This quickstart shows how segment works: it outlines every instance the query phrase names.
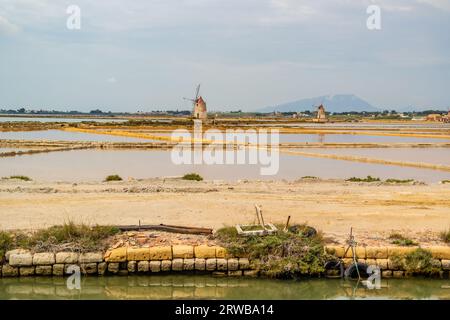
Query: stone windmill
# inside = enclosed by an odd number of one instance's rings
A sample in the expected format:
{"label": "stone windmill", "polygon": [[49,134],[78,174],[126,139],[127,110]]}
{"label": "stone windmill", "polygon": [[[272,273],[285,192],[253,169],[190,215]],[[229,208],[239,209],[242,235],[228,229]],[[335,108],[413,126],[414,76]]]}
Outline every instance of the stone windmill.
{"label": "stone windmill", "polygon": [[200,96],[199,95],[200,88],[200,84],[199,84],[196,89],[195,99],[183,98],[186,100],[192,101],[193,105],[192,117],[195,119],[206,120],[207,118],[207,113],[206,104],[202,97]]}

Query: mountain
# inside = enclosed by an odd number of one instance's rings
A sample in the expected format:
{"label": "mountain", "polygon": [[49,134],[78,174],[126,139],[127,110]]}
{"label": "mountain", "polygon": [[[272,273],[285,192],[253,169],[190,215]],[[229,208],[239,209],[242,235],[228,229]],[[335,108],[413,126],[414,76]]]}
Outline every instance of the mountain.
{"label": "mountain", "polygon": [[284,112],[298,112],[307,110],[314,111],[316,106],[323,104],[327,112],[347,112],[354,111],[358,112],[365,111],[381,111],[364,100],[352,94],[337,94],[335,95],[329,95],[299,100],[278,105],[264,108],[257,110],[260,112],[271,112],[275,111]]}

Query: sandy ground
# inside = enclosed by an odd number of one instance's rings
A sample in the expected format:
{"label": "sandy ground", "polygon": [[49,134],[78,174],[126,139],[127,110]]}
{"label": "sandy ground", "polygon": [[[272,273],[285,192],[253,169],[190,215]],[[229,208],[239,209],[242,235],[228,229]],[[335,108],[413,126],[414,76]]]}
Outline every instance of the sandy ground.
{"label": "sandy ground", "polygon": [[148,180],[105,183],[47,183],[0,180],[0,229],[34,229],[63,223],[68,220],[77,222],[120,225],[135,224],[140,220],[142,224],[169,224],[218,228],[225,225],[254,222],[256,218],[254,204],[261,204],[266,221],[283,224],[290,214],[292,223],[307,223],[322,231],[331,240],[342,242],[352,226],[358,239],[367,244],[383,242],[394,229],[422,243],[430,244],[439,243],[439,232],[450,228],[450,184],[416,185],[390,185],[355,183],[340,181],[314,181],[302,180],[294,182],[278,181],[242,181],[235,183],[219,181],[193,182],[174,179],[152,179]]}

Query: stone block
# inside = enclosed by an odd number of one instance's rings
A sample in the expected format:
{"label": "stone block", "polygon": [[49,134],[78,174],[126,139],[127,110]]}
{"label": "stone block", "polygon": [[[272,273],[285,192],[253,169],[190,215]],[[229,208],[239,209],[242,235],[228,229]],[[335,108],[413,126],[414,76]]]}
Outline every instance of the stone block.
{"label": "stone block", "polygon": [[195,260],[193,258],[191,259],[184,259],[183,270],[188,271],[193,271],[194,269],[195,264]]}
{"label": "stone block", "polygon": [[53,265],[53,269],[52,271],[53,275],[58,276],[63,276],[64,274],[64,269],[65,265],[63,264],[55,264]]}
{"label": "stone block", "polygon": [[366,258],[371,259],[387,259],[388,257],[388,251],[387,247],[366,247]]}
{"label": "stone block", "polygon": [[241,276],[242,276],[243,272],[242,270],[229,270],[228,272],[228,276],[236,277]]}
{"label": "stone block", "polygon": [[222,247],[218,246],[216,246],[216,258],[226,258],[228,255],[228,253],[226,249]]}
{"label": "stone block", "polygon": [[30,276],[34,275],[35,271],[35,267],[33,266],[28,266],[26,267],[20,267],[19,270],[20,276]]}
{"label": "stone block", "polygon": [[8,264],[4,264],[2,267],[2,276],[5,277],[17,277],[19,274],[19,268],[15,267],[12,266]]}
{"label": "stone block", "polygon": [[127,269],[129,273],[134,273],[136,271],[137,263],[136,261],[128,261],[127,265]]}
{"label": "stone block", "polygon": [[51,265],[55,264],[55,257],[54,253],[35,253],[33,256],[33,265]]}
{"label": "stone block", "polygon": [[246,270],[250,268],[250,263],[248,258],[239,258],[239,269],[244,270]]}
{"label": "stone block", "polygon": [[405,256],[415,251],[419,247],[399,247],[391,246],[389,247],[388,248],[388,255],[389,257],[396,256]]}
{"label": "stone block", "polygon": [[230,271],[235,271],[239,269],[239,260],[234,258],[231,258],[227,260],[227,269]]}
{"label": "stone block", "polygon": [[79,254],[74,252],[60,252],[56,253],[56,259],[55,259],[57,264],[74,264],[78,263],[79,258]]}
{"label": "stone block", "polygon": [[202,245],[194,247],[194,252],[195,258],[204,258],[202,259],[211,258],[216,258],[216,246],[213,246]]}
{"label": "stone block", "polygon": [[217,259],[217,270],[220,271],[227,271],[228,267],[228,263],[227,259],[224,259],[220,258],[222,259]]}
{"label": "stone block", "polygon": [[150,261],[149,266],[150,271],[153,273],[160,272],[161,270],[162,262],[160,261]]}
{"label": "stone block", "polygon": [[150,260],[171,260],[172,258],[172,247],[170,246],[159,246],[155,247],[151,247],[150,250]]}
{"label": "stone block", "polygon": [[98,275],[103,276],[105,274],[107,267],[107,263],[105,262],[100,262],[102,263],[98,263],[97,267],[97,271]]}
{"label": "stone block", "polygon": [[139,261],[137,267],[138,272],[140,272],[144,273],[149,271],[149,262],[147,261]]}
{"label": "stone block", "polygon": [[216,271],[212,272],[212,275],[216,277],[223,277],[227,276],[227,272],[221,271]]}
{"label": "stone block", "polygon": [[195,258],[195,270],[200,271],[205,271],[206,269],[206,259],[202,258]]}
{"label": "stone block", "polygon": [[87,253],[84,253],[79,256],[79,262],[83,264],[90,263],[96,263],[103,262],[103,254],[99,252],[91,252]]}
{"label": "stone block", "polygon": [[35,274],[37,275],[44,276],[48,276],[52,275],[52,266],[48,265],[37,265],[35,268]]}
{"label": "stone block", "polygon": [[125,247],[120,247],[107,252],[105,255],[105,261],[110,262],[123,262],[127,261],[127,248]]}
{"label": "stone block", "polygon": [[[355,249],[356,258],[359,259],[364,259],[367,257],[366,252],[366,247],[361,246],[357,246]],[[351,247],[347,252],[345,256],[345,258],[353,258],[353,253],[351,249]]]}
{"label": "stone block", "polygon": [[119,272],[120,266],[121,265],[117,262],[109,262],[108,265],[108,272],[115,274]]}
{"label": "stone block", "polygon": [[80,267],[82,273],[87,275],[92,274],[96,274],[97,272],[97,263],[83,263],[85,264],[81,264]]}
{"label": "stone block", "polygon": [[206,259],[206,270],[208,271],[212,271],[216,270],[217,266],[217,259],[213,258],[215,259]]}
{"label": "stone block", "polygon": [[393,273],[391,270],[383,270],[381,276],[382,274],[382,278],[385,277],[383,278],[388,278],[392,277]]}
{"label": "stone block", "polygon": [[433,258],[440,259],[450,260],[450,246],[432,246],[434,247],[426,248],[424,249],[428,249],[431,251]]}
{"label": "stone block", "polygon": [[450,260],[443,259],[442,261],[441,259],[442,269],[446,270],[450,270]]}
{"label": "stone block", "polygon": [[402,278],[404,275],[404,271],[393,271],[393,277],[396,278]]}
{"label": "stone block", "polygon": [[179,258],[177,258],[172,260],[172,270],[175,271],[182,271],[183,269],[183,259]]}
{"label": "stone block", "polygon": [[127,255],[128,262],[129,261],[146,261],[150,260],[150,248],[128,248]]}
{"label": "stone block", "polygon": [[386,270],[388,269],[388,259],[376,259],[376,264],[381,268],[379,269]]}
{"label": "stone block", "polygon": [[9,259],[12,254],[24,254],[29,253],[31,254],[30,250],[24,249],[16,249],[12,250],[6,251],[5,256],[4,254],[6,261],[10,262],[9,261]]}
{"label": "stone block", "polygon": [[171,271],[172,267],[172,260],[162,260],[161,263],[161,271],[166,272]]}
{"label": "stone block", "polygon": [[74,270],[77,270],[75,269],[80,268],[80,273],[81,271],[81,270],[80,266],[72,264],[65,264],[64,267],[64,274],[69,275],[70,275],[74,274]]}
{"label": "stone block", "polygon": [[189,259],[194,257],[194,253],[193,246],[187,245],[175,245],[173,246],[172,247],[172,254],[174,259],[178,258],[183,259]]}
{"label": "stone block", "polygon": [[32,266],[33,258],[32,254],[28,252],[26,253],[14,253],[9,255],[9,264],[12,266]]}
{"label": "stone block", "polygon": [[333,255],[337,257],[342,258],[344,255],[345,251],[345,247],[340,245],[329,245],[331,246],[326,246],[325,249],[326,253]]}

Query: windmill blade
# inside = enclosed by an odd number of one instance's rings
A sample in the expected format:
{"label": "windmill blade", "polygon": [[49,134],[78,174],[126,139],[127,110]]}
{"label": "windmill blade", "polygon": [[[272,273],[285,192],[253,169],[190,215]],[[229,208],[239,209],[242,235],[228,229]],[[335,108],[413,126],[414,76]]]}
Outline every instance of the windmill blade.
{"label": "windmill blade", "polygon": [[199,83],[196,89],[195,100],[197,100],[199,96],[200,85]]}

